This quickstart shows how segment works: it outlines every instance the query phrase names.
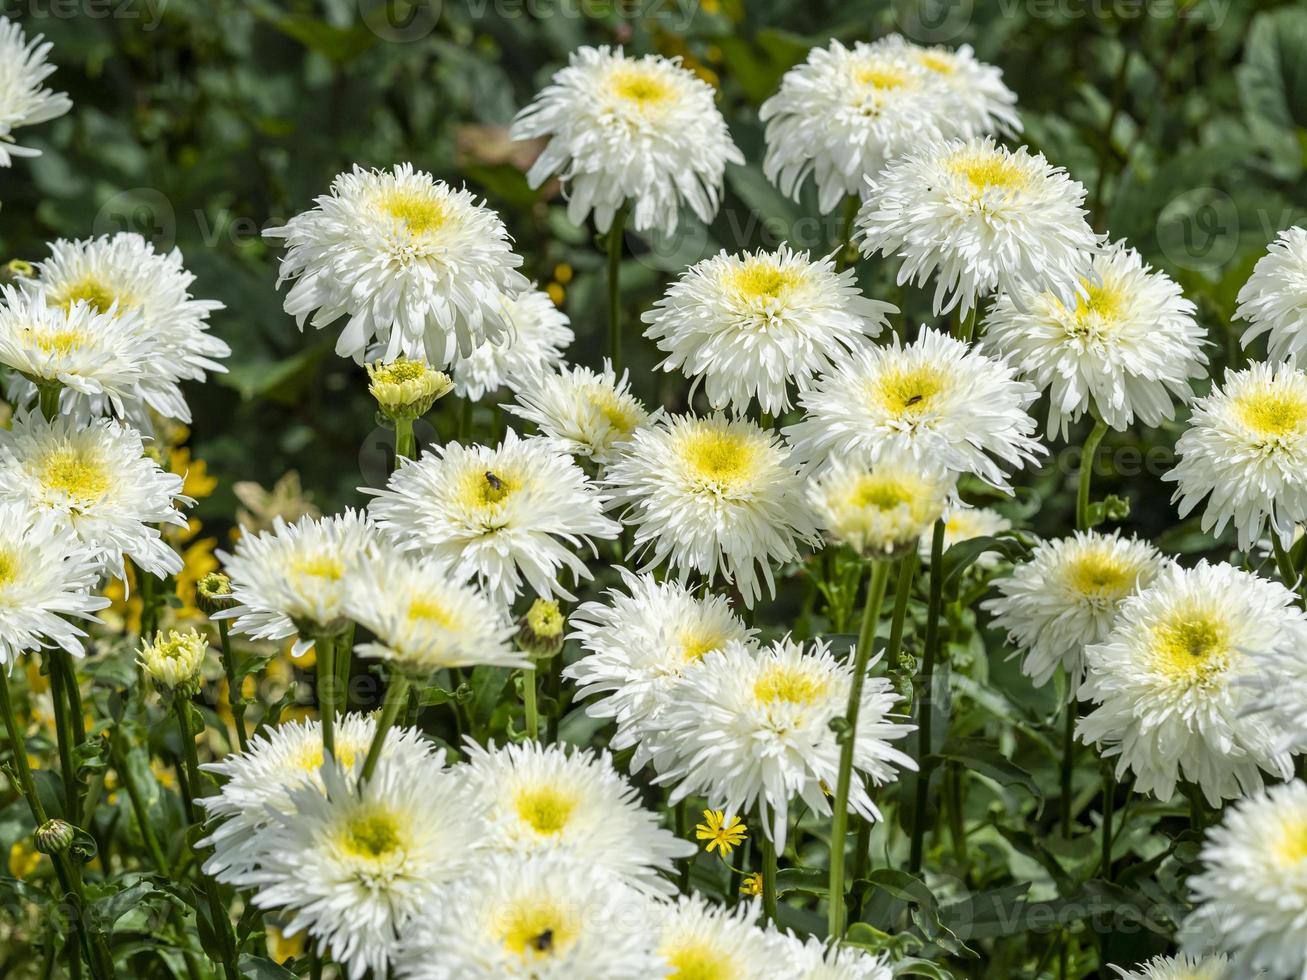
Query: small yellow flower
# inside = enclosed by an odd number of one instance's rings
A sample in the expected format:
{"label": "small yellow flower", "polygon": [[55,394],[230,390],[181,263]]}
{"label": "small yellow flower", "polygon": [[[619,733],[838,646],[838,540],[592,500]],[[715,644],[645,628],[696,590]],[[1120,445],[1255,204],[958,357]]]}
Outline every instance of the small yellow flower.
{"label": "small yellow flower", "polygon": [[281,963],[287,960],[296,958],[303,954],[306,933],[302,931],[290,937],[286,937],[281,930],[274,926],[269,926],[266,931],[266,938],[269,955],[274,961]]}
{"label": "small yellow flower", "polygon": [[742,895],[753,897],[762,894],[762,878],[760,873],[752,873],[743,878],[739,890]]}
{"label": "small yellow flower", "polygon": [[733,816],[727,823],[723,811],[705,810],[703,814],[706,823],[696,825],[696,838],[706,842],[705,850],[710,853],[716,848],[722,856],[729,855],[747,836],[746,826],[738,816]]}
{"label": "small yellow flower", "polygon": [[13,844],[10,850],[8,864],[10,872],[15,878],[24,879],[30,877],[38,868],[42,855],[32,845],[30,839],[24,838]]}
{"label": "small yellow flower", "polygon": [[565,300],[566,292],[563,286],[556,281],[550,281],[546,287],[546,292],[552,302],[557,306],[561,306]]}
{"label": "small yellow flower", "polygon": [[566,263],[561,263],[556,265],[553,271],[553,276],[556,281],[562,285],[566,285],[571,282],[574,274],[572,266]]}

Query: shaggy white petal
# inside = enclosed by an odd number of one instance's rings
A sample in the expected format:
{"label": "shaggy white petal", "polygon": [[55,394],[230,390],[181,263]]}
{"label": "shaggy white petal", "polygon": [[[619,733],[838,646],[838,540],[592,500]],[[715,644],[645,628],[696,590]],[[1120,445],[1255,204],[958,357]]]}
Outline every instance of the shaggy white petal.
{"label": "shaggy white petal", "polygon": [[682,895],[674,902],[653,908],[653,926],[657,953],[670,971],[669,978],[705,978],[709,980],[745,980],[794,979],[777,971],[772,938],[756,924],[759,909],[756,903],[739,902],[733,910],[711,902],[698,895]]}
{"label": "shaggy white petal", "polygon": [[495,341],[485,340],[466,356],[455,355],[451,369],[456,395],[476,401],[505,387],[516,390],[525,380],[542,374],[561,365],[564,351],[575,338],[567,317],[546,294],[538,290],[527,290],[514,297],[504,297],[510,329],[507,335]]}
{"label": "shaggy white petal", "polygon": [[885,955],[874,955],[853,945],[828,945],[815,935],[802,940],[790,933],[774,936],[773,941],[776,960],[776,978],[788,980],[892,980],[893,972]]}
{"label": "shaggy white petal", "polygon": [[71,109],[72,102],[65,94],[54,92],[40,84],[56,70],[45,60],[52,46],[40,34],[28,41],[17,21],[0,16],[0,167],[10,166],[14,157],[31,157],[39,155],[39,151],[14,143],[13,131],[19,127],[41,123],[62,115]]}
{"label": "shaggy white petal", "polygon": [[609,360],[605,359],[601,373],[578,365],[523,378],[517,388],[517,404],[507,406],[510,412],[537,426],[542,434],[568,454],[588,458],[603,466],[620,455],[636,429],[649,423],[651,416],[643,404],[630,393],[628,373],[624,370],[619,380]]}
{"label": "shaggy white petal", "polygon": [[1307,228],[1293,227],[1282,232],[1255,266],[1252,274],[1238,294],[1235,318],[1245,320],[1250,324],[1241,337],[1244,348],[1263,333],[1267,335],[1268,354],[1271,360],[1297,361],[1307,347]]}
{"label": "shaggy white petal", "polygon": [[[961,506],[953,506],[944,512],[945,530],[943,542],[945,551],[955,544],[980,537],[992,537],[1012,528],[1012,522],[993,508]],[[986,571],[996,569],[1004,560],[998,552],[988,551],[980,555],[973,564],[977,567]],[[918,551],[921,561],[929,563],[931,553],[933,529],[922,534],[918,543]]]}
{"label": "shaggy white petal", "polygon": [[1161,956],[1155,957],[1142,964],[1138,969],[1130,970],[1117,966],[1110,966],[1123,980],[1241,980],[1231,969],[1229,958],[1223,955],[1209,956],[1192,956],[1180,954],[1175,956]]}

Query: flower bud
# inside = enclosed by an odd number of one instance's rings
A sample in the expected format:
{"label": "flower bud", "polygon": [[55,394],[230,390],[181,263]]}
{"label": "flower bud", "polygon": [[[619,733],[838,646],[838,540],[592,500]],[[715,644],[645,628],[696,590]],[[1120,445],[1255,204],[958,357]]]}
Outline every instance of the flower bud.
{"label": "flower bud", "polygon": [[233,607],[236,603],[228,576],[219,572],[212,572],[203,576],[196,584],[196,602],[201,611],[210,616],[217,612]]}
{"label": "flower bud", "polygon": [[199,690],[202,666],[208,650],[208,643],[197,631],[191,629],[183,632],[170,630],[166,636],[162,633],[157,633],[154,642],[142,646],[138,662],[151,682],[161,693],[168,694],[178,693],[184,697],[190,697]]}
{"label": "flower bud", "polygon": [[436,401],[452,390],[453,384],[447,375],[434,369],[423,361],[409,359],[402,356],[389,363],[376,362],[366,365],[370,380],[369,390],[376,401],[381,412],[392,421],[401,420],[411,421],[427,413]]}
{"label": "flower bud", "polygon": [[65,820],[55,818],[45,821],[36,831],[34,835],[35,847],[39,852],[49,855],[60,854],[66,852],[72,844],[75,838],[75,828]]}
{"label": "flower bud", "polygon": [[562,647],[564,638],[565,619],[556,601],[537,598],[521,621],[517,637],[518,646],[535,659],[548,659],[558,654]]}

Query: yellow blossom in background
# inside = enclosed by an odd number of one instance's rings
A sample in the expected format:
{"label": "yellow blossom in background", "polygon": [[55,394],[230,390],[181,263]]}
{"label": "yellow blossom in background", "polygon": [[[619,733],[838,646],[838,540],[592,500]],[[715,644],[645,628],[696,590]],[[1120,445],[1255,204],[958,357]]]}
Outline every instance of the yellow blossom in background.
{"label": "yellow blossom in background", "polygon": [[286,937],[281,930],[274,926],[269,925],[266,930],[266,939],[269,958],[278,963],[283,963],[288,959],[298,958],[304,953],[306,931],[301,931],[292,936]]}
{"label": "yellow blossom in background", "polygon": [[747,836],[746,826],[738,816],[732,816],[728,822],[725,818],[724,812],[719,810],[704,810],[703,815],[705,822],[695,826],[697,840],[706,841],[705,850],[710,853],[716,848],[722,856],[729,855]]}
{"label": "yellow blossom in background", "polygon": [[[304,516],[319,517],[322,512],[312,503],[311,495],[304,493],[298,473],[292,469],[278,479],[271,490],[267,490],[257,483],[250,481],[236,482],[231,489],[243,507],[237,509],[237,520],[242,531],[255,533],[270,529],[276,516],[292,524]],[[240,533],[233,529],[233,539]]]}
{"label": "yellow blossom in background", "polygon": [[739,890],[741,895],[752,897],[761,895],[762,891],[762,878],[760,873],[751,873],[743,878]]}
{"label": "yellow blossom in background", "polygon": [[42,855],[34,847],[30,839],[25,837],[13,843],[10,849],[8,863],[10,873],[14,878],[24,879],[33,875],[39,866]]}

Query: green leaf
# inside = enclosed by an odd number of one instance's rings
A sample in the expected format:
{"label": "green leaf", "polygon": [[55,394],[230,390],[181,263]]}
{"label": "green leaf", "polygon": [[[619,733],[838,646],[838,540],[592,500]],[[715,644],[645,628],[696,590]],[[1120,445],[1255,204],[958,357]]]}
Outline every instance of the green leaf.
{"label": "green leaf", "polygon": [[791,867],[777,871],[776,886],[778,896],[792,892],[797,892],[824,898],[829,892],[827,872],[821,869],[795,868]]}
{"label": "green leaf", "polygon": [[1288,175],[1301,172],[1303,154],[1297,132],[1307,126],[1307,10],[1291,6],[1260,14],[1254,19],[1246,41],[1244,61],[1236,71],[1240,98],[1253,133],[1272,151]]}
{"label": "green leaf", "polygon": [[913,920],[926,938],[954,955],[975,955],[964,946],[940,918],[938,905],[934,895],[921,879],[902,871],[887,868],[873,871],[865,878],[855,882],[854,887],[862,887],[883,892],[910,905]]}
{"label": "green leaf", "polygon": [[1009,561],[1016,563],[1025,560],[1031,553],[1030,536],[1021,532],[1011,531],[992,536],[981,536],[957,542],[944,552],[942,563],[943,587],[946,593],[955,592],[962,574],[983,555],[990,552],[998,552]]}
{"label": "green leaf", "polygon": [[241,977],[251,980],[296,980],[296,974],[268,958],[246,954],[242,954],[239,959],[237,965]]}
{"label": "green leaf", "polygon": [[942,749],[936,754],[937,758],[958,763],[1005,786],[1016,786],[1022,789],[1037,802],[1037,814],[1042,814],[1044,799],[1043,792],[1031,774],[1004,757],[993,744],[984,739],[955,738],[947,741]]}
{"label": "green leaf", "polygon": [[955,980],[955,975],[934,962],[916,957],[908,957],[897,961],[893,964],[894,970],[894,976],[921,976],[931,978],[935,980]]}

